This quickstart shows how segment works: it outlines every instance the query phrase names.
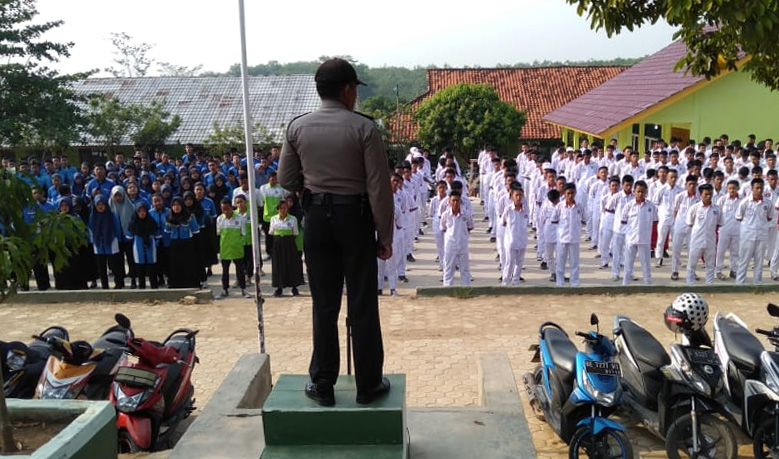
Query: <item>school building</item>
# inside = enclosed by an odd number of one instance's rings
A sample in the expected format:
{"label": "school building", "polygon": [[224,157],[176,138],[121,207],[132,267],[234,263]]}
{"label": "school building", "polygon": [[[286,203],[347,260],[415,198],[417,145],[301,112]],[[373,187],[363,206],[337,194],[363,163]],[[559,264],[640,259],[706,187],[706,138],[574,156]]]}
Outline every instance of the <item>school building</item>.
{"label": "school building", "polygon": [[453,85],[461,83],[478,84],[489,84],[495,88],[501,100],[515,105],[517,109],[526,111],[528,117],[517,140],[538,143],[547,148],[558,142],[562,134],[562,128],[542,121],[546,115],[626,71],[629,67],[621,66],[556,66],[551,67],[517,68],[429,69],[426,71],[427,91],[410,101],[397,117],[389,122],[392,142],[401,143],[413,141],[418,127],[413,121],[413,115],[422,103],[439,91]]}
{"label": "school building", "polygon": [[755,134],[758,140],[779,137],[779,125],[776,121],[779,110],[779,93],[751,80],[749,73],[725,70],[718,76],[708,80],[704,77],[685,74],[684,70],[674,71],[675,65],[686,53],[686,47],[681,41],[677,41],[581,96],[544,115],[543,121],[560,128],[562,140],[568,145],[578,146],[582,138],[607,143],[616,138],[620,147],[630,145],[642,152],[649,150],[654,140],[663,138],[666,142],[673,136],[685,142],[691,139],[699,142],[706,136],[714,138],[727,133],[731,140],[738,139],[744,141],[749,134]]}

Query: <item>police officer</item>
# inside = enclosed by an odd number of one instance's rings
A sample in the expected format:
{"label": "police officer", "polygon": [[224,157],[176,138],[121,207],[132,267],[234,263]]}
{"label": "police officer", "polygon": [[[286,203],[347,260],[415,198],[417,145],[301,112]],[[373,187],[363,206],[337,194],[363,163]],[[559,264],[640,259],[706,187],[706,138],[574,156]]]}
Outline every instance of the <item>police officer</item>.
{"label": "police officer", "polygon": [[311,379],[305,386],[306,395],[323,406],[332,406],[335,402],[333,389],[339,373],[338,321],[344,278],[346,282],[348,315],[353,332],[357,403],[369,403],[389,391],[390,383],[382,374],[384,356],[378,309],[376,256],[386,261],[392,254],[393,222],[394,208],[387,159],[381,137],[372,119],[354,112],[359,81],[353,65],[342,59],[331,59],[320,65],[315,76],[317,90],[322,102],[319,110],[299,117],[290,122],[281,155],[278,173],[279,182],[284,189],[302,193],[302,204],[305,211],[304,248],[313,306],[313,351],[309,371]]}

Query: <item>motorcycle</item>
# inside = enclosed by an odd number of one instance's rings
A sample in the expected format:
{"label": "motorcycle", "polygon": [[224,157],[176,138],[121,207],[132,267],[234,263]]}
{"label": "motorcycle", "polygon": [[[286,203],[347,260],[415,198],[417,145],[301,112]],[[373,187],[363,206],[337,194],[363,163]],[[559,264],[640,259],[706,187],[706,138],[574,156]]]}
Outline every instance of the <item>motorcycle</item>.
{"label": "motorcycle", "polygon": [[683,294],[665,311],[664,318],[667,325],[673,332],[683,334],[683,344],[672,343],[670,355],[647,330],[627,317],[617,315],[614,319],[614,339],[617,359],[621,367],[624,404],[637,422],[643,423],[650,432],[664,440],[667,456],[674,459],[686,456],[693,458],[736,458],[737,444],[731,426],[715,415],[717,413],[728,416],[722,402],[716,399],[723,386],[722,371],[708,335],[703,327],[708,317],[708,307],[702,298],[694,294]]}
{"label": "motorcycle", "polygon": [[125,346],[126,352],[138,360],[123,359],[115,377],[110,397],[117,410],[119,453],[131,453],[165,447],[176,426],[194,410],[194,387],[191,381],[192,370],[199,360],[195,352],[197,330],[180,328],[174,331],[161,343],[135,337],[129,319],[120,313],[115,316],[118,324],[130,331]]}
{"label": "motorcycle", "polygon": [[[562,327],[552,322],[544,322],[539,329],[539,344],[530,347],[534,354],[531,362],[541,362],[534,371],[524,375],[523,382],[531,407],[539,418],[546,421],[569,446],[569,457],[610,458],[633,458],[632,446],[625,433],[625,427],[607,417],[619,407],[621,395],[619,380],[620,367],[613,359],[615,350],[611,341],[597,330],[584,333],[577,331],[576,335],[584,339],[585,352],[579,352]],[[590,323],[597,327],[599,322],[596,315],[592,313]]]}
{"label": "motorcycle", "polygon": [[[757,329],[757,333],[767,336],[769,343],[774,346],[774,351],[766,351],[758,339],[750,333],[745,323],[737,315],[730,313],[722,316],[718,313],[715,317],[714,325],[715,335],[715,350],[726,373],[725,389],[733,403],[727,407],[734,419],[753,440],[753,450],[755,458],[779,457],[779,328],[775,327],[770,331]],[[768,304],[767,311],[773,317],[779,317],[779,306]]]}
{"label": "motorcycle", "polygon": [[54,326],[45,329],[38,336],[45,339],[35,339],[27,344],[18,341],[10,342],[0,342],[0,366],[2,370],[5,397],[27,399],[32,398],[39,378],[50,353],[49,347],[45,341],[50,337],[57,337],[68,340],[70,336],[65,328],[58,326]]}
{"label": "motorcycle", "polygon": [[35,392],[35,398],[48,399],[75,399],[104,400],[108,398],[112,381],[124,353],[123,347],[128,335],[128,330],[117,325],[108,329],[91,345],[85,341],[73,341],[57,336],[34,336],[37,340],[45,341],[50,349],[50,353],[39,379]]}

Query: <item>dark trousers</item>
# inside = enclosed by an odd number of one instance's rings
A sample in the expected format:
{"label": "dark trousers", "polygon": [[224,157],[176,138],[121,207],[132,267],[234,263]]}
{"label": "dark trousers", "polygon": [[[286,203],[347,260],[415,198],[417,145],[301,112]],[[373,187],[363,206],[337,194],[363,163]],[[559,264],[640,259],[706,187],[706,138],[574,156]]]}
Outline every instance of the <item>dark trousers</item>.
{"label": "dark trousers", "polygon": [[[252,278],[254,275],[254,268],[253,245],[244,245],[244,271],[246,278]],[[262,266],[262,260],[260,257],[260,266]]]}
{"label": "dark trousers", "polygon": [[141,290],[146,288],[146,277],[149,276],[150,286],[153,289],[157,289],[159,285],[158,281],[157,264],[136,264],[136,273],[138,277],[138,286]]}
{"label": "dark trousers", "polygon": [[51,286],[50,281],[50,277],[47,264],[36,263],[33,267],[33,272],[34,278],[36,282],[38,291],[44,291],[48,290]]}
{"label": "dark trousers", "polygon": [[[126,258],[128,270],[126,275],[134,281],[137,277],[136,268],[136,264],[134,259],[133,250],[133,241],[120,241],[120,257],[123,253],[124,258]],[[121,262],[124,263],[124,260]]]}
{"label": "dark trousers", "polygon": [[223,290],[228,290],[229,286],[229,270],[231,262],[235,265],[236,271],[236,278],[241,289],[243,290],[246,288],[245,262],[243,257],[239,259],[229,260],[221,260],[222,272],[221,282]]}
{"label": "dark trousers", "polygon": [[161,242],[157,248],[157,270],[156,268],[157,276],[157,281],[158,285],[164,284],[166,278],[169,278],[169,274],[168,270],[169,262],[168,254],[169,248],[167,247],[163,247]]}
{"label": "dark trousers", "polygon": [[108,278],[108,268],[110,268],[114,276],[115,287],[120,289],[124,287],[124,267],[123,256],[121,252],[110,255],[96,255],[98,273],[101,283],[101,288],[105,289],[109,289]]}
{"label": "dark trousers", "polygon": [[262,221],[261,228],[265,236],[265,249],[267,256],[271,256],[273,252],[273,245],[274,239],[269,233],[270,223]]}
{"label": "dark trousers", "polygon": [[311,206],[306,215],[306,226],[304,232],[304,248],[313,306],[313,350],[309,371],[312,382],[321,385],[335,385],[340,369],[340,356],[338,334],[338,323],[344,279],[346,283],[348,316],[352,329],[356,384],[358,392],[369,392],[381,382],[384,356],[378,307],[375,226],[370,212],[361,210],[361,205],[335,205],[331,206]]}

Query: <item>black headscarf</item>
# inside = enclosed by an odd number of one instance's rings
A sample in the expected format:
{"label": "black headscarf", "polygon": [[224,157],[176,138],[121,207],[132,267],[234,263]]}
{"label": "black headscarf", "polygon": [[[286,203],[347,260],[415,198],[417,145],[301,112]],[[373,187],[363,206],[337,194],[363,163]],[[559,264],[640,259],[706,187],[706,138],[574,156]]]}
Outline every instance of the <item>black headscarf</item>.
{"label": "black headscarf", "polygon": [[202,218],[204,212],[200,202],[196,198],[193,191],[188,191],[183,194],[182,198],[184,203],[186,203],[186,198],[191,198],[193,205],[188,207],[184,204],[184,207],[200,222]]}
{"label": "black headscarf", "polygon": [[[142,201],[136,204],[134,213],[128,228],[129,232],[141,237],[145,248],[151,245],[152,238],[157,234],[158,226],[154,219],[149,216],[148,211],[148,205]],[[144,208],[147,212],[146,217],[142,219],[138,217],[138,212],[140,208]]]}
{"label": "black headscarf", "polygon": [[296,218],[299,229],[302,228],[302,224],[304,216],[304,213],[298,201],[297,194],[291,193],[285,196],[285,200],[292,200],[292,205],[288,207],[288,213]]}
{"label": "black headscarf", "polygon": [[190,218],[190,214],[187,208],[184,204],[183,198],[177,196],[172,199],[171,204],[171,208],[172,210],[173,204],[177,203],[181,206],[181,210],[178,214],[172,211],[167,215],[166,220],[170,225],[175,226],[179,226],[187,222]]}

